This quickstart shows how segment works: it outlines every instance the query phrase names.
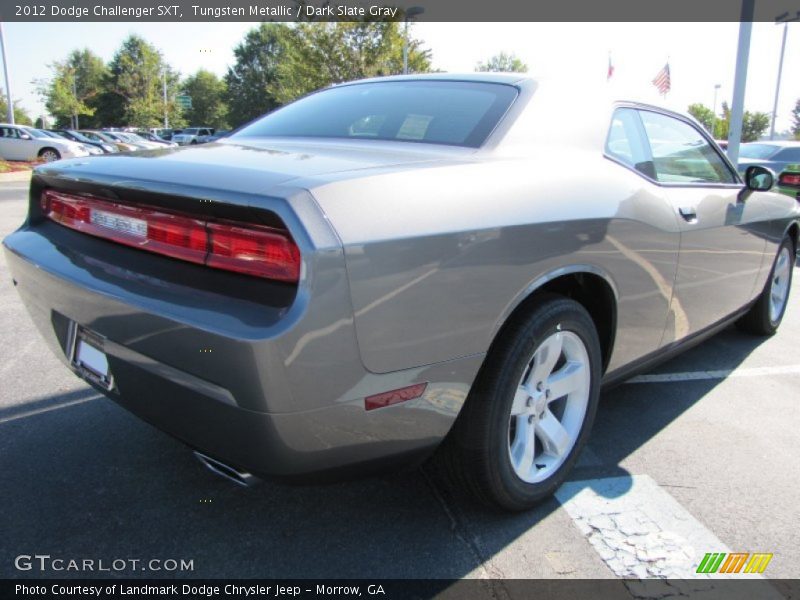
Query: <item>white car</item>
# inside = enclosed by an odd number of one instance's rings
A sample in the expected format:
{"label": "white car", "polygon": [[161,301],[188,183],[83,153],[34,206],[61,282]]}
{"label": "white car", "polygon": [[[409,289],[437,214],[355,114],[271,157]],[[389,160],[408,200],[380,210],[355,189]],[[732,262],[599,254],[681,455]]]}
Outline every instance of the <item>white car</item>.
{"label": "white car", "polygon": [[19,160],[30,161],[40,159],[49,162],[63,158],[85,157],[91,154],[84,145],[69,140],[50,137],[46,135],[38,134],[36,130],[29,127],[0,123],[0,158],[8,160]]}

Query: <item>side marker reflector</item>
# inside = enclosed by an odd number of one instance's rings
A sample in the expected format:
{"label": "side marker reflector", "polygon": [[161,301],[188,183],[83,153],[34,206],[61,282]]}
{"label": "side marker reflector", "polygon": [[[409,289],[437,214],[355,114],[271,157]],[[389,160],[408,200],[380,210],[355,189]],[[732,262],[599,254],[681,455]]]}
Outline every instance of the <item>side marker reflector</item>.
{"label": "side marker reflector", "polygon": [[423,395],[427,387],[428,383],[425,382],[370,396],[365,398],[365,410],[372,410],[396,404],[418,398]]}

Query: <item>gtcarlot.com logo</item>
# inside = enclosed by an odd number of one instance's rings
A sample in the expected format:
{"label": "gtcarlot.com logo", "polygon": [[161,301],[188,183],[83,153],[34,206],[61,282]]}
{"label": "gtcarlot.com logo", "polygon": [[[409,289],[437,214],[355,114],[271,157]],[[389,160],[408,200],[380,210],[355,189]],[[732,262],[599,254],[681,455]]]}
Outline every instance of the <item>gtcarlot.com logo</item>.
{"label": "gtcarlot.com logo", "polygon": [[128,558],[101,559],[93,558],[66,558],[40,554],[28,555],[23,554],[16,557],[14,561],[15,568],[20,571],[61,572],[135,572],[149,571],[184,572],[194,570],[193,559],[154,558],[150,559]]}

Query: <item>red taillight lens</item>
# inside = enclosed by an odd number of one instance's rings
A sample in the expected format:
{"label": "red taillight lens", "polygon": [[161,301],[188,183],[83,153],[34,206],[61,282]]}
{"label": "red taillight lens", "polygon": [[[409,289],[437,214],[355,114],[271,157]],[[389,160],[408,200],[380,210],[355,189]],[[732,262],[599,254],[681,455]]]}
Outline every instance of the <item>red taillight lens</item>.
{"label": "red taillight lens", "polygon": [[284,235],[268,230],[258,230],[220,223],[209,223],[208,227],[211,245],[207,261],[209,266],[236,271],[247,274],[289,281],[297,281],[299,275],[300,255],[296,245]]}
{"label": "red taillight lens", "polygon": [[782,173],[779,178],[779,185],[800,186],[800,174],[786,173]]}
{"label": "red taillight lens", "polygon": [[204,221],[182,215],[167,213],[148,208],[129,206],[89,197],[71,195],[46,189],[41,199],[43,213],[52,220],[79,231],[156,253],[216,268],[294,283],[299,279],[300,263],[299,250],[287,232],[257,225]]}

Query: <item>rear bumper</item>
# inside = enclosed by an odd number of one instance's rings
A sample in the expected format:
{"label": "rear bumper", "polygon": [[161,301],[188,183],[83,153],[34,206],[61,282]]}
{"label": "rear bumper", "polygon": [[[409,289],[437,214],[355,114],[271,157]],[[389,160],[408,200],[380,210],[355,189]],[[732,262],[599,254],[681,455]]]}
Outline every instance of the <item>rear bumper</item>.
{"label": "rear bumper", "polygon": [[[33,320],[55,354],[67,365],[67,331],[72,321],[102,336],[116,387],[110,391],[97,389],[136,415],[198,450],[243,470],[262,475],[296,476],[367,467],[416,457],[432,450],[450,429],[482,360],[482,355],[378,376],[365,369],[358,355],[341,252],[318,253],[311,267],[326,276],[302,283],[295,296],[277,301],[252,301],[252,296],[281,296],[277,284],[263,283],[253,289],[251,278],[209,270],[118,246],[46,222],[24,227],[3,241],[14,282]],[[363,397],[424,381],[430,383],[420,399],[366,412]]]}

